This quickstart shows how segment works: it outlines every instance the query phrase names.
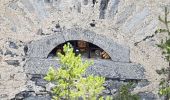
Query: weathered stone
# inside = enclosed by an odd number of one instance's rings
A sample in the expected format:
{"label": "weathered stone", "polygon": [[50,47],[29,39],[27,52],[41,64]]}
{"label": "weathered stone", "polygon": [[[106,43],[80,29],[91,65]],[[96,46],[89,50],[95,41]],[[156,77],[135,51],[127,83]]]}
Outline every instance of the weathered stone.
{"label": "weathered stone", "polygon": [[[145,71],[143,67],[142,66],[138,64],[126,63],[115,62],[106,60],[94,60],[94,65],[89,67],[87,70],[87,74],[101,75],[102,76],[109,78],[113,78],[118,79],[116,78],[123,79],[145,79],[144,71]],[[46,74],[50,66],[52,65],[57,68],[61,65],[59,65],[59,60],[47,59],[39,59],[35,58],[34,60],[33,58],[28,60],[27,61],[25,68],[26,73],[35,74]]]}
{"label": "weathered stone", "polygon": [[50,51],[53,51],[51,50],[60,44],[65,42],[65,41],[62,34],[58,33],[59,34],[55,34],[47,37],[38,41],[35,41],[28,45],[28,51],[27,53],[28,57],[34,57],[38,58],[36,57],[43,58],[47,58],[48,55]]}
{"label": "weathered stone", "polygon": [[130,60],[130,52],[128,47],[126,46],[120,45],[116,43],[112,40],[106,37],[107,36],[97,35],[95,38],[93,43],[97,45],[106,51],[109,55],[113,61],[124,62],[129,62]]}
{"label": "weathered stone", "polygon": [[6,55],[10,55],[11,57],[18,56],[16,53],[14,53],[11,51],[7,49],[5,53],[4,52],[5,57]]}
{"label": "weathered stone", "polygon": [[18,7],[19,6],[15,3],[10,3],[8,6],[12,9],[16,10]]}
{"label": "weathered stone", "polygon": [[88,0],[83,0],[83,4],[86,5],[88,5]]}
{"label": "weathered stone", "polygon": [[28,46],[26,44],[24,47],[24,52],[26,56],[28,51]]}
{"label": "weathered stone", "polygon": [[37,74],[33,74],[30,80],[34,81],[35,83],[35,85],[45,87],[45,86],[48,82],[44,80],[44,75]]}
{"label": "weathered stone", "polygon": [[0,96],[0,100],[2,99],[2,100],[8,97],[8,94],[1,94]]}
{"label": "weathered stone", "polygon": [[124,28],[126,29],[126,33],[128,31],[132,31],[135,27],[137,25],[143,20],[147,17],[146,16],[150,15],[149,14],[149,9],[148,8],[144,8],[141,12],[138,13],[130,19],[127,23]]}
{"label": "weathered stone", "polygon": [[147,80],[141,80],[143,81],[139,81],[137,85],[137,87],[141,88],[146,86],[150,84],[151,83]]}
{"label": "weathered stone", "polygon": [[16,67],[20,65],[19,61],[17,60],[6,60],[4,61],[8,63],[6,64],[12,65]]}
{"label": "weathered stone", "polygon": [[56,85],[50,82],[49,83],[45,85],[46,89],[46,91],[49,91],[50,92],[52,88],[54,88]]}
{"label": "weathered stone", "polygon": [[3,52],[1,48],[0,50],[0,54],[3,55]]}
{"label": "weathered stone", "polygon": [[156,95],[150,92],[144,92],[137,94],[139,95],[141,100],[157,100],[157,99]]}
{"label": "weathered stone", "polygon": [[33,6],[30,1],[31,0],[21,0],[21,3],[25,6],[26,10],[27,8],[29,12],[34,12],[35,10]]}
{"label": "weathered stone", "polygon": [[104,19],[105,17],[105,12],[107,11],[105,11],[107,8],[109,0],[101,0],[100,5],[100,13],[99,17],[100,19]]}
{"label": "weathered stone", "polygon": [[[45,11],[44,2],[43,0],[38,0],[34,1],[34,3],[32,3],[33,8],[35,9],[36,7],[36,12],[35,13],[39,16],[36,16],[40,19],[38,20],[46,19],[44,18],[48,17],[48,12]],[[30,7],[31,7],[31,6],[30,5]]]}
{"label": "weathered stone", "polygon": [[3,59],[0,55],[0,62],[2,62],[2,58]]}
{"label": "weathered stone", "polygon": [[12,52],[8,50],[7,49],[4,55],[6,56],[7,55],[11,55],[13,57],[14,56]]}
{"label": "weathered stone", "polygon": [[107,88],[106,90],[103,90],[102,93],[106,94],[110,94],[110,92]]}
{"label": "weathered stone", "polygon": [[32,75],[31,80],[33,81],[37,81],[39,79],[43,78],[43,75],[37,74],[32,74],[31,77]]}
{"label": "weathered stone", "polygon": [[118,5],[120,1],[118,0],[112,0],[110,1],[111,5],[110,9],[108,11],[109,15],[108,13],[109,17],[114,17],[118,10]]}
{"label": "weathered stone", "polygon": [[100,35],[96,35],[95,33],[88,30],[83,30],[79,29],[75,30],[71,29],[70,30],[66,30],[61,33],[63,34],[58,33],[40,40],[39,41],[35,41],[29,45],[28,46],[28,56],[31,57],[47,58],[47,57],[50,52],[54,48],[58,45],[65,42],[65,41],[74,40],[82,40],[90,42],[100,47],[106,51],[109,55],[113,61],[125,62],[129,62],[130,55],[129,54],[129,48],[125,46],[117,44],[118,43],[113,42],[113,40],[105,37],[107,36]]}
{"label": "weathered stone", "polygon": [[73,40],[81,40],[82,38],[82,33],[81,35],[82,31],[78,29],[79,30],[68,29],[70,30],[65,30],[61,33],[63,34],[66,41]]}
{"label": "weathered stone", "polygon": [[77,5],[77,9],[78,13],[81,13],[81,2],[78,2]]}
{"label": "weathered stone", "polygon": [[16,95],[14,99],[12,100],[23,100],[23,99],[28,97],[36,95],[35,94],[35,93],[31,91],[23,91],[17,94]]}
{"label": "weathered stone", "polygon": [[16,43],[12,42],[9,42],[9,47],[14,49],[18,49],[18,45],[17,47]]}
{"label": "weathered stone", "polygon": [[37,33],[35,34],[40,35],[44,34],[43,33],[43,30],[42,29],[38,29]]}
{"label": "weathered stone", "polygon": [[112,89],[111,92],[112,95],[116,94],[118,90],[116,89]]}
{"label": "weathered stone", "polygon": [[13,32],[16,32],[17,30],[18,29],[14,26],[10,28]]}
{"label": "weathered stone", "polygon": [[116,21],[117,24],[122,23],[123,23],[127,20],[129,16],[131,16],[134,11],[135,11],[136,7],[134,4],[132,5],[128,5],[125,9],[125,11],[121,12],[119,16],[118,18],[117,16],[117,23]]}
{"label": "weathered stone", "polygon": [[53,3],[53,0],[44,0],[45,3]]}
{"label": "weathered stone", "polygon": [[51,97],[49,96],[31,96],[29,97],[22,100],[51,100]]}
{"label": "weathered stone", "polygon": [[45,85],[49,82],[45,81],[42,77],[41,79],[38,79],[35,84],[38,86],[42,86],[45,87]]}

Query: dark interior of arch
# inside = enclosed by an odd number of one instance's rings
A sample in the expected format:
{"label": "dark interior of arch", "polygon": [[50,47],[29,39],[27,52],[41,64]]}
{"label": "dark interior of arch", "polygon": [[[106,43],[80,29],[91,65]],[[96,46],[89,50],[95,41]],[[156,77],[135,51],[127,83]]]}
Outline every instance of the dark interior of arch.
{"label": "dark interior of arch", "polygon": [[68,43],[70,43],[72,46],[74,50],[74,52],[76,55],[81,54],[81,55],[83,58],[96,59],[111,59],[111,57],[107,54],[109,53],[107,53],[101,48],[89,42],[84,41],[80,40],[70,40],[72,41],[68,41],[59,45],[56,47],[49,53],[48,58],[53,58],[57,57],[57,53],[59,52],[63,54],[64,54],[63,51],[63,46]]}

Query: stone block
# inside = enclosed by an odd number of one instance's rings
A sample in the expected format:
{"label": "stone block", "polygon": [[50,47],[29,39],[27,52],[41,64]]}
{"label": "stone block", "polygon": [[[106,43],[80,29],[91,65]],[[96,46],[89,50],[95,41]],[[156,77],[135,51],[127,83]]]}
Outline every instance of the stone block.
{"label": "stone block", "polygon": [[22,100],[51,100],[51,97],[49,96],[31,96],[29,97]]}
{"label": "stone block", "polygon": [[65,42],[65,41],[62,34],[57,33],[57,34],[52,35],[50,36],[37,41],[34,41],[28,45],[28,51],[27,55],[29,55],[26,57],[34,57],[43,58],[47,58],[48,54],[57,46],[60,44]]}
{"label": "stone block", "polygon": [[18,49],[18,45],[17,47],[16,43],[10,41],[9,43],[9,47],[14,49]]}
{"label": "stone block", "polygon": [[17,60],[5,60],[6,63],[10,65],[12,65],[16,67],[20,65],[19,61]]}
{"label": "stone block", "polygon": [[[134,79],[138,80],[145,79],[145,77],[144,72],[145,72],[144,68],[140,65],[139,64],[127,63],[115,62],[107,60],[94,60],[94,65],[90,66],[87,70],[86,73],[88,75],[90,74],[102,76],[107,78],[116,79]],[[55,68],[59,68],[59,60],[49,59],[41,59],[34,58],[27,60],[25,67],[25,72],[31,74],[43,74],[45,75],[47,73],[50,66],[54,66]]]}

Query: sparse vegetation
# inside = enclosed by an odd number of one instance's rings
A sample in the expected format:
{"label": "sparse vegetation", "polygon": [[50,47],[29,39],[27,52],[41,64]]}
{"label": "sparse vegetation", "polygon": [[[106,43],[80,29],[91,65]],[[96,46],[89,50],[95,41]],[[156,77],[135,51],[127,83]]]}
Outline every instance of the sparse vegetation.
{"label": "sparse vegetation", "polygon": [[170,21],[168,19],[169,12],[167,8],[165,8],[165,14],[163,19],[160,15],[159,17],[159,21],[163,23],[165,26],[165,28],[156,30],[155,34],[156,32],[156,34],[159,33],[167,33],[168,35],[168,37],[164,40],[161,41],[161,44],[158,44],[157,46],[162,49],[162,53],[165,57],[166,61],[169,62],[169,67],[165,68],[163,68],[160,70],[156,70],[157,73],[164,76],[164,79],[163,77],[160,83],[160,86],[159,93],[161,96],[165,96],[165,99],[168,100],[170,99],[170,84],[169,86],[170,78],[170,31],[169,27]]}

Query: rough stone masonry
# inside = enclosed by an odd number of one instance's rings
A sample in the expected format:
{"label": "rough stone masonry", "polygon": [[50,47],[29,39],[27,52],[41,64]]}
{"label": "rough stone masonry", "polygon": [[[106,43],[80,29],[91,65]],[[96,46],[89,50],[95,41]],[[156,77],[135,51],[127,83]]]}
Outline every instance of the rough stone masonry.
{"label": "rough stone masonry", "polygon": [[163,67],[167,67],[168,63],[163,59],[160,48],[157,48],[156,44],[160,43],[161,39],[166,38],[165,34],[158,34],[153,36],[156,29],[160,27],[165,27],[160,24],[157,16],[162,15],[165,7],[169,7],[170,1],[168,0],[0,0],[0,78],[0,100],[44,100],[50,100],[51,96],[50,89],[53,85],[43,80],[44,75],[47,71],[49,66],[58,64],[58,60],[47,59],[48,54],[58,45],[69,40],[83,40],[94,44],[105,50],[111,56],[111,61],[101,60],[94,60],[95,64],[86,71],[89,73],[104,75],[107,79],[104,92],[105,94],[114,95],[121,84],[125,84],[127,81],[132,80],[136,82],[136,86],[133,90],[134,93],[139,93],[141,99],[152,100],[160,99],[157,94],[159,83],[161,76],[158,75],[155,70]]}

